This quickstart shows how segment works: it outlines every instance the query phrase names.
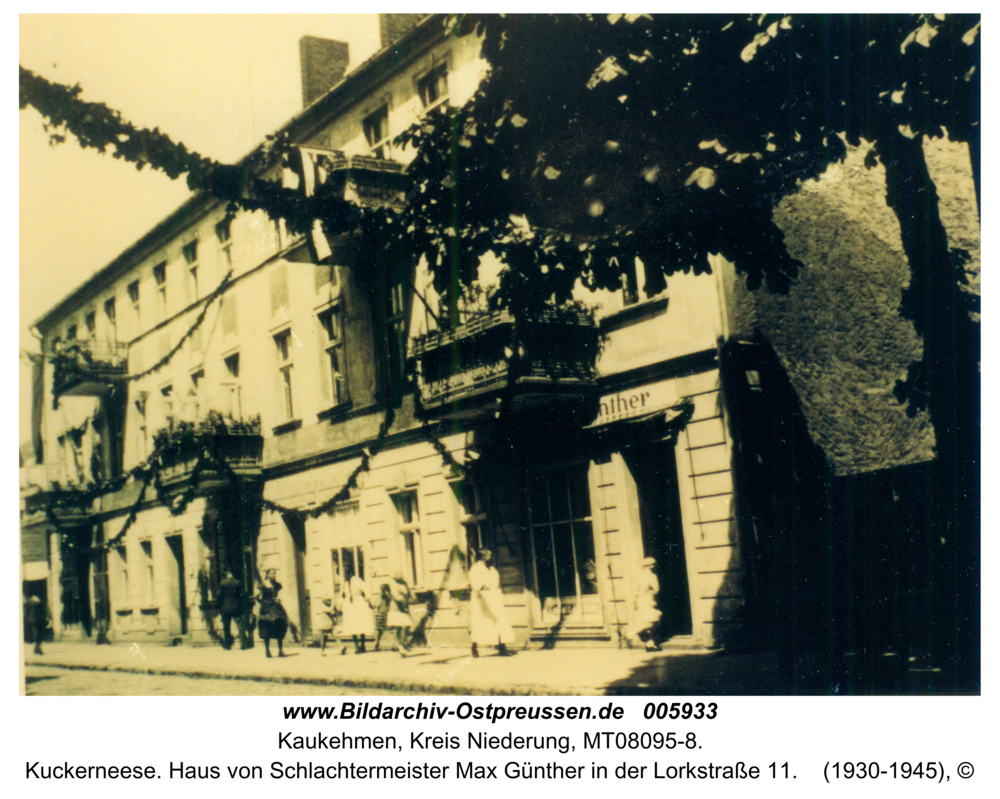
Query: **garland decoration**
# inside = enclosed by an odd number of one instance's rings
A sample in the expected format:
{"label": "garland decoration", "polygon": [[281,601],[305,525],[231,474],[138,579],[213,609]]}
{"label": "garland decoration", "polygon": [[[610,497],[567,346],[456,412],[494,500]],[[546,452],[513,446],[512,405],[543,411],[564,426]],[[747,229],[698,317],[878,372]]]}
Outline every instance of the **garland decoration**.
{"label": "garland decoration", "polygon": [[193,323],[181,337],[173,348],[151,367],[137,374],[128,376],[128,381],[133,382],[157,371],[167,365],[185,343],[197,330],[203,322],[211,305],[227,288],[232,279],[231,269],[223,278],[219,285],[205,298],[204,305]]}

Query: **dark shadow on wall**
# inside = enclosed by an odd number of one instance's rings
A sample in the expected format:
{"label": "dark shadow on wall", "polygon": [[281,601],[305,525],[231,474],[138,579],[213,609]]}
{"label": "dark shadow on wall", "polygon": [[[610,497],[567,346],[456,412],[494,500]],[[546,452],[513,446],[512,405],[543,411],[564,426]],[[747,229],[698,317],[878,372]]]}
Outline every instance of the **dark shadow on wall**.
{"label": "dark shadow on wall", "polygon": [[975,686],[962,686],[944,646],[958,617],[949,611],[949,572],[933,516],[933,463],[924,463],[835,478],[820,448],[811,440],[798,397],[768,340],[760,336],[750,342],[726,342],[720,352],[723,385],[734,443],[733,466],[745,596],[743,637],[725,641],[733,651],[775,652],[781,693],[889,694],[975,693]]}

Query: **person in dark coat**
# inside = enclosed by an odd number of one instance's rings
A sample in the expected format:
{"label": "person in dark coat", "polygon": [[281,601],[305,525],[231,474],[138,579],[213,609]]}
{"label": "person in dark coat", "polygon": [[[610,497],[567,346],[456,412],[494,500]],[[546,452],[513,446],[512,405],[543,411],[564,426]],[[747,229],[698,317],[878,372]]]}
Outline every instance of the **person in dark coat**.
{"label": "person in dark coat", "polygon": [[223,645],[225,649],[230,650],[233,643],[233,637],[231,627],[234,617],[237,622],[238,630],[242,633],[243,595],[242,584],[233,575],[231,571],[227,571],[224,578],[219,587],[219,609],[223,626]]}
{"label": "person in dark coat", "polygon": [[41,644],[46,631],[47,621],[47,610],[43,602],[38,596],[34,594],[27,598],[26,607],[26,614],[30,627],[31,637],[34,644],[34,654],[43,655]]}
{"label": "person in dark coat", "polygon": [[266,657],[271,658],[270,645],[270,639],[276,639],[278,646],[278,657],[284,657],[282,646],[284,637],[288,628],[288,615],[278,599],[278,594],[283,586],[276,580],[276,570],[272,568],[267,570],[264,578],[261,582],[257,599],[259,603],[258,622],[258,629],[260,636],[264,641]]}

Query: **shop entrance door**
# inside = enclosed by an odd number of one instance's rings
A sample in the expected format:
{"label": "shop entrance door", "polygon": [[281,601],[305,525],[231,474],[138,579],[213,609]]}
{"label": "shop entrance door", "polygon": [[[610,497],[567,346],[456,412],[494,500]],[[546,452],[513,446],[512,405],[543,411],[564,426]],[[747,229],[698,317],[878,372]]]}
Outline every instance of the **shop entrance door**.
{"label": "shop entrance door", "polygon": [[657,564],[656,572],[660,585],[657,603],[662,615],[654,636],[659,642],[676,635],[689,635],[692,631],[691,611],[676,465],[673,443],[664,441],[625,449],[624,457],[634,479],[637,488],[644,557],[654,557]]}
{"label": "shop entrance door", "polygon": [[552,627],[566,625],[603,626],[602,604],[599,596],[588,478],[588,462],[533,473],[528,478],[528,494],[534,574],[543,626]]}

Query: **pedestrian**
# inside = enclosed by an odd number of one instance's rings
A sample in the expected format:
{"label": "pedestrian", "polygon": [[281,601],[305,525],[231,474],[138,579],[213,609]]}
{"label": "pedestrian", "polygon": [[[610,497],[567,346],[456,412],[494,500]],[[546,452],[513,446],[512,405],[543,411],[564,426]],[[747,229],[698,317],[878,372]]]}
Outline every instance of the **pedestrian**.
{"label": "pedestrian", "polygon": [[223,626],[223,647],[227,650],[232,649],[233,639],[231,627],[235,617],[238,629],[242,640],[243,588],[241,583],[234,576],[231,571],[226,571],[225,576],[220,584],[218,593],[219,609]]}
{"label": "pedestrian", "polygon": [[471,586],[471,600],[469,616],[470,635],[472,642],[472,657],[479,657],[479,646],[496,646],[500,657],[514,654],[507,649],[507,644],[512,644],[514,640],[513,632],[504,606],[499,573],[493,564],[492,552],[486,548],[479,552],[479,557],[469,571],[469,579]]}
{"label": "pedestrian", "polygon": [[[366,586],[363,580],[353,573],[353,569],[349,567],[345,570],[345,578],[341,588],[342,611],[343,613],[341,635],[350,636],[353,642],[355,654],[365,653],[366,638],[375,636],[375,629],[374,620]],[[340,654],[346,653],[346,645]]]}
{"label": "pedestrian", "polygon": [[636,588],[632,618],[626,633],[628,638],[637,639],[644,644],[647,651],[659,651],[660,647],[655,638],[655,629],[662,615],[657,604],[657,596],[660,590],[659,581],[655,573],[656,559],[648,556],[642,563],[642,570]]}
{"label": "pedestrian", "polygon": [[380,587],[380,595],[377,600],[374,615],[375,638],[374,651],[379,651],[382,636],[387,628],[387,617],[392,600],[390,591],[390,587],[388,583],[383,583]]}
{"label": "pedestrian", "polygon": [[276,580],[276,570],[272,568],[265,571],[265,578],[261,582],[257,599],[260,605],[258,615],[258,630],[265,643],[266,657],[271,658],[270,645],[270,639],[276,639],[278,646],[278,657],[284,657],[282,646],[284,637],[288,627],[288,618],[285,610],[278,599],[278,594],[283,586]]}
{"label": "pedestrian", "polygon": [[405,656],[410,647],[409,635],[414,623],[410,615],[409,606],[412,598],[410,588],[401,575],[396,573],[388,584],[390,596],[390,600],[386,620],[386,627],[394,629],[397,641],[397,650],[401,656]]}
{"label": "pedestrian", "polygon": [[42,643],[46,631],[48,614],[47,609],[41,598],[33,594],[26,599],[26,614],[32,642],[34,643],[34,654],[43,656]]}

